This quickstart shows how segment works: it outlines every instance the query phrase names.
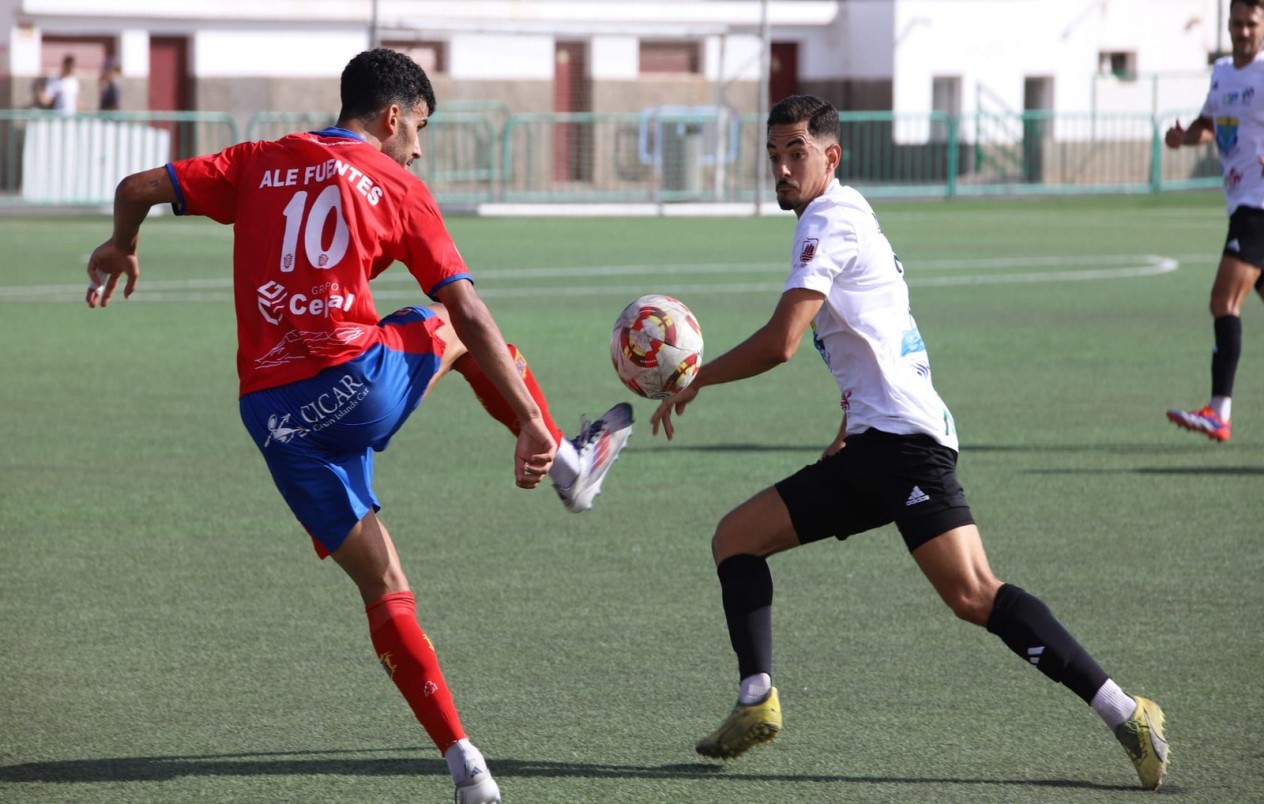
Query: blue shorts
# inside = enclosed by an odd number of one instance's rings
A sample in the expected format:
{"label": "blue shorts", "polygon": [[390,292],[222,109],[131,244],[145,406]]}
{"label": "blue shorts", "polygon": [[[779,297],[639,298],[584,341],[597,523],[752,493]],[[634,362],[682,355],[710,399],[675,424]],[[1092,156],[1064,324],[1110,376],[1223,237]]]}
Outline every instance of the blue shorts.
{"label": "blue shorts", "polygon": [[248,394],[239,399],[242,420],[263,455],[275,483],[298,520],[317,543],[317,553],[323,557],[337,549],[364,515],[381,507],[372,488],[374,451],[382,451],[418,405],[439,367],[445,344],[433,334],[441,322],[429,307],[406,307],[379,322],[379,327],[396,327],[403,351],[378,343],[347,363],[325,369],[312,378]]}

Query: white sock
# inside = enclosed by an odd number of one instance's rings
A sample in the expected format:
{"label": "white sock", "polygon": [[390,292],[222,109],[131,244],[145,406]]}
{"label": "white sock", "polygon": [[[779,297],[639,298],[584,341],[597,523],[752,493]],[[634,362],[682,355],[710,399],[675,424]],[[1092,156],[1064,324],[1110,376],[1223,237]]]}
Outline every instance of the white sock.
{"label": "white sock", "polygon": [[760,673],[742,679],[740,683],[739,704],[751,704],[759,701],[767,695],[772,688],[770,674]]}
{"label": "white sock", "polygon": [[460,785],[467,780],[467,768],[471,766],[480,767],[486,772],[487,768],[484,757],[468,738],[462,738],[447,749],[444,753],[444,757],[454,784]]}
{"label": "white sock", "polygon": [[1112,731],[1130,717],[1136,709],[1136,701],[1124,693],[1122,689],[1112,680],[1108,679],[1094,696],[1090,705]]}
{"label": "white sock", "polygon": [[1230,420],[1231,406],[1231,398],[1226,396],[1213,396],[1209,402],[1209,406],[1221,420],[1227,422]]}
{"label": "white sock", "polygon": [[578,477],[580,468],[579,453],[569,439],[564,438],[559,446],[549,473],[552,480],[560,488],[566,489],[571,487]]}

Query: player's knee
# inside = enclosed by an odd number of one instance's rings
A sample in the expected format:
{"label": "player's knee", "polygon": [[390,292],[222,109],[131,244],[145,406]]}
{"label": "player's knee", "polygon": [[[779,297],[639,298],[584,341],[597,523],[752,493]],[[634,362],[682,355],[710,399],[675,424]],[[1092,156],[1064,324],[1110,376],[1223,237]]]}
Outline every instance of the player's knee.
{"label": "player's knee", "polygon": [[352,577],[365,603],[380,599],[384,595],[410,591],[409,583],[401,568],[394,566],[386,568],[380,575]]}
{"label": "player's knee", "polygon": [[727,558],[739,554],[756,554],[749,536],[750,530],[739,526],[736,510],[725,515],[717,525],[711,541],[712,555],[717,565]]}
{"label": "player's knee", "polygon": [[959,619],[981,626],[985,626],[990,615],[995,594],[995,590],[988,591],[981,587],[963,587],[943,595],[944,601]]}

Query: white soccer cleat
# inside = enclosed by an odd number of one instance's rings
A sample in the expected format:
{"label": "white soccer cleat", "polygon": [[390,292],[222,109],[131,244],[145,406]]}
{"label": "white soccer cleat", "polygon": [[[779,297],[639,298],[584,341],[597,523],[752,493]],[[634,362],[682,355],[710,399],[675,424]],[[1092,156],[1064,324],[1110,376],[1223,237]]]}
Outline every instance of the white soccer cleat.
{"label": "white soccer cleat", "polygon": [[616,461],[632,432],[633,410],[629,403],[623,402],[617,404],[596,420],[590,423],[582,419],[580,433],[571,441],[579,455],[579,475],[571,486],[564,489],[555,485],[556,492],[568,510],[578,513],[590,510],[596,497],[600,494],[603,480],[611,465]]}
{"label": "white soccer cleat", "polygon": [[501,804],[502,800],[498,786],[486,768],[480,765],[466,766],[467,776],[466,781],[455,787],[454,804]]}

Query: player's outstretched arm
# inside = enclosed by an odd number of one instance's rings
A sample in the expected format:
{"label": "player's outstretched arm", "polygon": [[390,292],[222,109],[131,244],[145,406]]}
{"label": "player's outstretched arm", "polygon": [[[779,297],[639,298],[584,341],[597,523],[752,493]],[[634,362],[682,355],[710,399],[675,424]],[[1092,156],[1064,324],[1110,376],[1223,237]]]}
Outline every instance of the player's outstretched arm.
{"label": "player's outstretched arm", "polygon": [[116,190],[114,205],[114,230],[112,236],[95,250],[89,259],[87,269],[89,280],[85,300],[89,307],[107,307],[114,294],[121,276],[127,277],[123,292],[126,299],[134,291],[139,275],[139,266],[136,254],[140,227],[151,208],[158,204],[177,201],[176,191],[165,166],[130,175],[121,181]]}
{"label": "player's outstretched arm", "polygon": [[662,401],[651,417],[651,433],[656,435],[661,425],[668,440],[673,438],[675,430],[671,414],[681,415],[703,386],[732,382],[761,374],[789,360],[795,353],[804,333],[824,302],[825,296],[819,292],[803,289],[791,289],[783,293],[769,321],[744,341],[716,358],[704,363],[691,383],[682,392]]}
{"label": "player's outstretched arm", "polygon": [[457,335],[484,373],[504,398],[519,421],[520,429],[514,455],[516,484],[523,488],[534,488],[547,476],[558,446],[545,424],[542,412],[531,396],[511,359],[507,345],[489,310],[470,282],[458,281],[445,286],[437,292],[451,318],[451,324]]}
{"label": "player's outstretched arm", "polygon": [[1184,146],[1194,146],[1203,144],[1210,141],[1214,136],[1214,122],[1206,117],[1199,117],[1193,121],[1188,129],[1183,128],[1179,120],[1165,132],[1165,144],[1172,149],[1178,149]]}

